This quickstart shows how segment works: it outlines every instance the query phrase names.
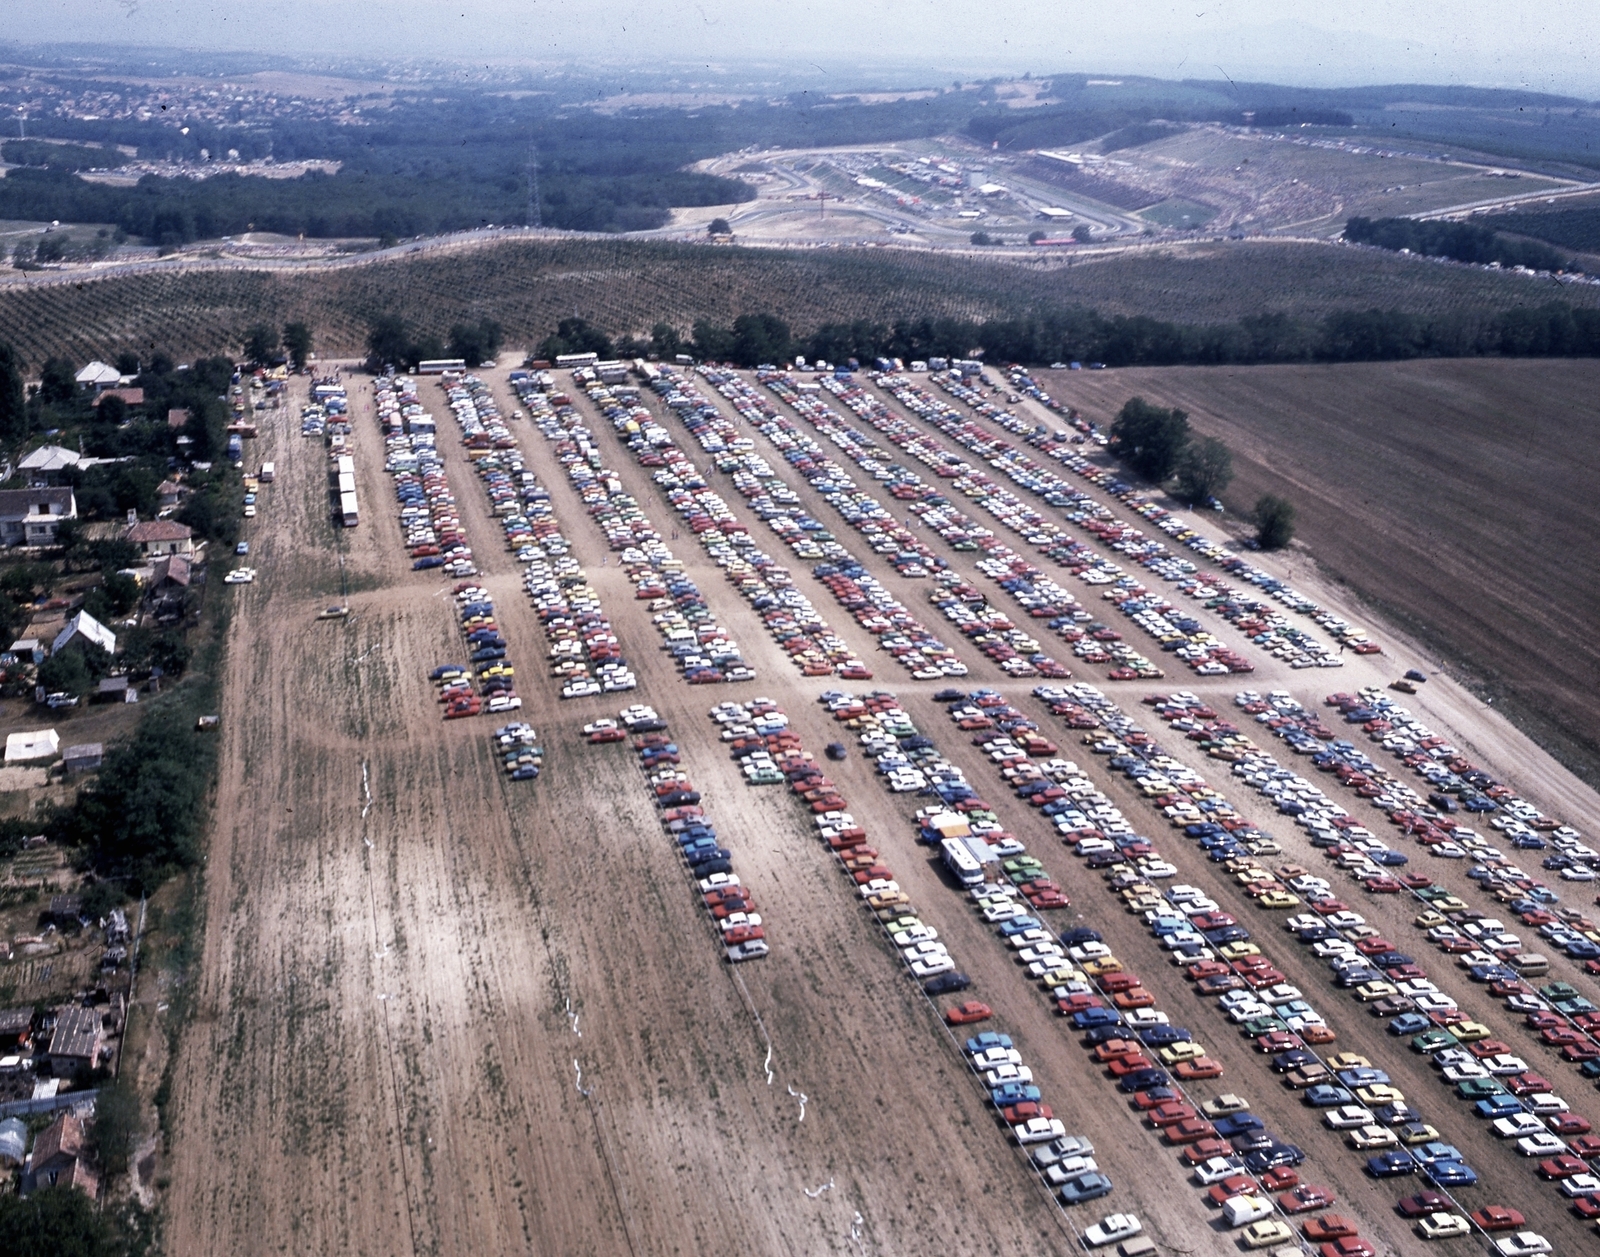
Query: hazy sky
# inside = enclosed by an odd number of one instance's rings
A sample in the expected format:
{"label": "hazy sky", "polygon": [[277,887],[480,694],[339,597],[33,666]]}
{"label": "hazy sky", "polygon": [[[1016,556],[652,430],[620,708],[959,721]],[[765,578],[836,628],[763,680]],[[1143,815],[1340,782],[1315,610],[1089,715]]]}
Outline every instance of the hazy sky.
{"label": "hazy sky", "polygon": [[1280,0],[990,0],[681,0],[673,5],[632,0],[373,0],[238,0],[7,0],[0,39],[154,44],[315,55],[339,54],[569,62],[682,60],[735,68],[746,58],[816,64],[819,71],[845,62],[901,70],[911,61],[945,73],[1086,70],[1178,77],[1246,77],[1320,86],[1405,81],[1535,88],[1600,99],[1600,0],[1348,0],[1295,15]]}

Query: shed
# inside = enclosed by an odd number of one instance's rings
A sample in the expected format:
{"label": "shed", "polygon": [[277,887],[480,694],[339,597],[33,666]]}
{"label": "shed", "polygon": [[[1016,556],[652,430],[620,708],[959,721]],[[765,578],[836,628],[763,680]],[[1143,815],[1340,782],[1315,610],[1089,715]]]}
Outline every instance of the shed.
{"label": "shed", "polygon": [[60,925],[72,926],[78,924],[82,911],[82,896],[74,894],[60,894],[51,897],[48,913],[48,917]]}
{"label": "shed", "polygon": [[62,753],[63,767],[68,776],[98,769],[102,765],[104,750],[103,743],[87,743],[66,747]]}
{"label": "shed", "polygon": [[75,1005],[65,1005],[54,1010],[56,1019],[49,1046],[48,1053],[53,1072],[59,1077],[69,1077],[79,1068],[92,1069],[97,1063],[103,1031],[101,1014],[98,1010]]}
{"label": "shed", "polygon": [[54,729],[11,733],[7,738],[4,762],[8,764],[37,762],[54,758],[59,753],[59,737]]}
{"label": "shed", "polygon": [[[94,697],[96,701],[124,702],[129,686],[129,680],[125,675],[104,677],[98,681]],[[62,757],[65,761],[67,754],[65,750]],[[68,748],[69,751],[77,748]]]}
{"label": "shed", "polygon": [[105,389],[95,399],[93,404],[98,407],[105,398],[114,396],[120,398],[128,407],[142,406],[145,400],[143,388],[134,387]]}
{"label": "shed", "polygon": [[190,411],[186,408],[173,408],[168,410],[167,421],[169,428],[177,429],[185,427],[188,423],[190,418]]}
{"label": "shed", "polygon": [[164,480],[157,488],[157,497],[159,506],[163,509],[176,506],[179,500],[181,490],[178,484],[170,480]]}
{"label": "shed", "polygon": [[53,656],[74,643],[81,645],[92,644],[114,655],[116,648],[116,635],[86,612],[81,611],[65,624],[52,643],[51,652]]}
{"label": "shed", "polygon": [[191,560],[185,555],[170,555],[156,561],[152,568],[152,583],[159,591],[168,587],[186,588],[191,584],[192,576]]}
{"label": "shed", "polygon": [[10,653],[17,656],[19,660],[25,658],[29,659],[35,664],[42,662],[45,657],[45,653],[42,643],[36,638],[25,638],[14,641],[10,647]]}
{"label": "shed", "polygon": [[0,1048],[14,1048],[28,1032],[32,1025],[33,1011],[31,1007],[0,1009]]}

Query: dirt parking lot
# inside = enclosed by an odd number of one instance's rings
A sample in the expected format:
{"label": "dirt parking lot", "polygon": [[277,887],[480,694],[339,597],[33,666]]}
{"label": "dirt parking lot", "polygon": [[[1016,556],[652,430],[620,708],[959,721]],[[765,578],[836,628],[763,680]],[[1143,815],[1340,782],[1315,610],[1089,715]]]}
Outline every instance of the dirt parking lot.
{"label": "dirt parking lot", "polygon": [[[596,698],[562,703],[542,666],[543,638],[436,383],[423,383],[464,525],[518,669],[518,688],[548,756],[539,781],[505,782],[488,744],[494,718],[442,723],[426,673],[462,653],[443,576],[409,570],[366,377],[351,377],[361,526],[329,527],[322,443],[296,436],[292,406],[251,452],[279,469],[250,535],[258,583],[239,588],[222,732],[225,754],[206,882],[205,962],[173,1100],[171,1246],[175,1252],[906,1253],[1071,1252],[1074,1228],[1116,1209],[1139,1213],[1162,1252],[1232,1252],[1172,1151],[1151,1136],[911,835],[912,796],[889,796],[858,754],[830,772],[913,899],[1015,1038],[1067,1128],[1089,1134],[1118,1191],[1070,1219],[1050,1202],[997,1125],[949,1037],[785,792],[746,787],[704,713],[724,697],[773,696],[815,753],[836,731],[814,700],[830,681],[803,680],[687,534],[671,547],[759,673],[753,684],[692,689],[683,683],[539,432],[513,424],[641,682],[631,697],[661,711],[766,920],[772,955],[732,970],[653,816],[642,777],[626,748],[585,746],[579,726],[622,705]],[[998,780],[930,699],[937,683],[912,683],[795,562],[796,583],[878,673],[872,685],[893,690],[1073,897],[1058,929],[1082,915],[1228,1068],[1218,1090],[1243,1092],[1274,1128],[1312,1154],[1305,1178],[1332,1187],[1367,1235],[1401,1254],[1416,1242],[1389,1207],[1410,1180],[1378,1185],[1164,960],[1147,934]],[[1578,1237],[1577,1221],[1410,1056],[1253,907],[1235,909],[1354,1049],[1385,1068],[1484,1176],[1472,1202],[1515,1201],[1551,1237]],[[1414,705],[1541,804],[1600,819],[1593,795],[1545,759],[1527,782],[1526,740],[1444,680]],[[923,589],[875,557],[757,437],[757,445],[808,505],[931,630],[952,641]],[[1078,751],[1018,684],[967,649],[971,686],[994,684],[1026,707],[1137,824],[1154,822],[1124,784]],[[1251,688],[1289,687],[1303,701],[1389,679],[1390,659],[1310,674],[1259,667]],[[677,518],[601,419],[580,399],[606,459],[665,536]],[[1179,837],[1152,832],[1186,879],[1234,910],[1235,892]],[[340,590],[341,560],[354,616],[342,624],[313,618]],[[1231,678],[1199,684],[1185,672],[1166,683],[1227,704]],[[507,414],[516,404],[503,369],[488,374]],[[669,418],[673,438],[702,464],[699,447]],[[787,558],[763,525],[747,519],[765,549]],[[1225,783],[1230,799],[1248,813],[1257,799]],[[1161,683],[1116,691],[1126,706]],[[726,475],[711,482],[745,516]],[[926,536],[963,573],[973,565]]]}

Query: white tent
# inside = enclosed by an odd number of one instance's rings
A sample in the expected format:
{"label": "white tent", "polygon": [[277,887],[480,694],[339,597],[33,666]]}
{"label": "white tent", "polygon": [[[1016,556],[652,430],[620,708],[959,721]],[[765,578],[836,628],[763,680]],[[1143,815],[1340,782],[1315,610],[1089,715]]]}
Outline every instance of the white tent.
{"label": "white tent", "polygon": [[55,729],[11,733],[7,738],[4,761],[8,764],[32,762],[54,758],[59,752],[59,738]]}

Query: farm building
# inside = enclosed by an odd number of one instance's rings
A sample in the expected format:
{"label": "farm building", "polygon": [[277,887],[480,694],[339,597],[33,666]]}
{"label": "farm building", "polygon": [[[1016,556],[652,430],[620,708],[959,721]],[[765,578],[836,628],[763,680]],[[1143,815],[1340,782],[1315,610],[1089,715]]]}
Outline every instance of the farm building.
{"label": "farm building", "polygon": [[66,487],[36,487],[24,489],[0,491],[0,545],[49,545],[55,543],[58,526],[64,520],[77,518],[77,508],[73,489]]}
{"label": "farm building", "polygon": [[56,483],[65,472],[80,465],[80,457],[78,453],[60,446],[46,445],[31,452],[20,461],[17,468],[26,475],[31,486],[42,486]]}
{"label": "farm building", "polygon": [[30,1006],[14,1008],[0,1009],[0,1051],[10,1051],[16,1049],[32,1027],[33,1010]]}
{"label": "farm building", "polygon": [[71,1112],[63,1112],[36,1139],[32,1156],[25,1176],[24,1185],[30,1191],[55,1186],[72,1186],[92,1197],[98,1196],[98,1179],[88,1163],[88,1152],[83,1120]]}
{"label": "farm building", "polygon": [[27,1127],[20,1119],[13,1117],[0,1122],[0,1166],[11,1168],[22,1166],[26,1158]]}
{"label": "farm building", "polygon": [[36,763],[55,758],[59,751],[59,736],[54,729],[19,732],[8,735],[4,759],[5,764],[19,764]]}
{"label": "farm building", "polygon": [[37,638],[25,638],[14,641],[9,648],[10,653],[16,656],[18,660],[26,660],[36,664],[41,663],[46,656],[42,643]]}
{"label": "farm building", "polygon": [[114,654],[116,649],[116,635],[86,612],[80,612],[65,624],[52,643],[51,650],[52,655],[59,653],[64,649],[75,644],[81,647],[88,644],[98,646],[109,654]]}
{"label": "farm building", "polygon": [[113,366],[95,359],[78,371],[75,378],[78,384],[83,387],[91,387],[98,391],[116,387],[121,381],[121,373]]}
{"label": "farm building", "polygon": [[97,408],[107,397],[118,397],[129,407],[142,406],[144,402],[144,389],[133,387],[123,388],[119,387],[106,389],[95,398],[93,403]]}
{"label": "farm building", "polygon": [[102,678],[98,681],[94,697],[95,702],[136,702],[137,690],[130,686],[128,678],[123,675]]}
{"label": "farm building", "polygon": [[152,520],[135,523],[124,533],[124,538],[140,547],[145,557],[152,559],[171,554],[189,555],[193,552],[192,531],[188,526],[166,520]]}
{"label": "farm building", "polygon": [[159,507],[163,510],[176,507],[179,501],[181,491],[179,485],[170,480],[164,480],[157,488],[157,498]]}
{"label": "farm building", "polygon": [[66,747],[62,754],[63,768],[67,775],[71,776],[97,769],[102,765],[104,749],[103,743],[87,743]]}
{"label": "farm building", "polygon": [[55,1009],[55,1025],[51,1035],[48,1054],[52,1069],[57,1077],[70,1077],[79,1068],[92,1069],[98,1061],[103,1031],[101,1014],[98,1010],[77,1005],[63,1005]]}

